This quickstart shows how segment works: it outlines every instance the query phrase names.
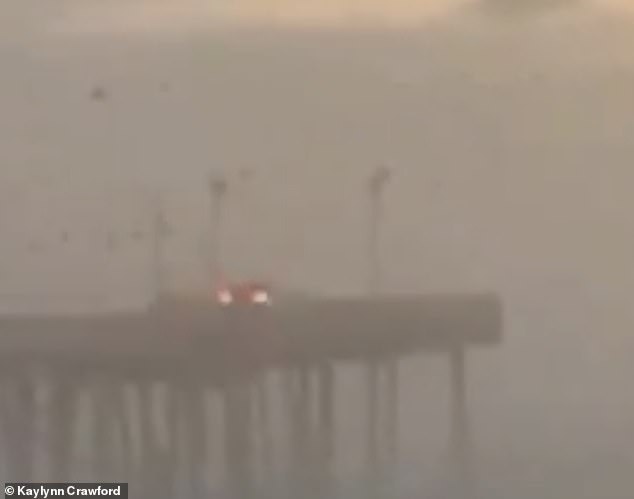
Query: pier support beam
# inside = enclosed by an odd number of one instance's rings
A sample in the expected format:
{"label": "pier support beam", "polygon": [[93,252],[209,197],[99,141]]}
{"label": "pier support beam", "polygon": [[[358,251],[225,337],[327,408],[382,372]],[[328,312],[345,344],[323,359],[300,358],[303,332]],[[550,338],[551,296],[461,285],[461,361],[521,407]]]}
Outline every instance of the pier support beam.
{"label": "pier support beam", "polygon": [[224,441],[225,466],[227,477],[227,483],[230,499],[247,499],[253,496],[254,488],[254,477],[252,445],[252,402],[250,382],[240,381],[225,388],[224,407],[224,422],[225,428]]}
{"label": "pier support beam", "polygon": [[474,484],[473,453],[467,403],[466,368],[465,348],[461,346],[454,346],[449,353],[451,385],[451,408],[450,448],[452,461],[455,471],[452,481],[457,486],[463,496],[473,489]]}

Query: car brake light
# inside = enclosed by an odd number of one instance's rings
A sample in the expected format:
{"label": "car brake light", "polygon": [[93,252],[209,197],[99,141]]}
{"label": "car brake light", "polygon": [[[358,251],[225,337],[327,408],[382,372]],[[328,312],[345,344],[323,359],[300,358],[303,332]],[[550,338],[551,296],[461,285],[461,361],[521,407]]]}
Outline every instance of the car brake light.
{"label": "car brake light", "polygon": [[268,292],[267,292],[263,290],[257,290],[259,291],[255,291],[252,295],[252,302],[258,304],[269,304],[270,302],[270,298]]}
{"label": "car brake light", "polygon": [[217,294],[217,298],[218,302],[222,305],[228,305],[232,303],[233,301],[233,297],[230,291],[225,289],[224,290],[220,290]]}

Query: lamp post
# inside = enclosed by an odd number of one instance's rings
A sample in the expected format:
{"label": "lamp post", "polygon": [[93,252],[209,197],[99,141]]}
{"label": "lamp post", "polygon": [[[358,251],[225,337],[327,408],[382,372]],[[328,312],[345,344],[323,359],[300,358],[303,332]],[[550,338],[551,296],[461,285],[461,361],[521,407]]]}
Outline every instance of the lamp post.
{"label": "lamp post", "polygon": [[208,184],[208,188],[211,202],[210,207],[210,228],[211,244],[209,258],[209,269],[212,282],[216,282],[221,275],[222,253],[222,247],[224,234],[225,212],[226,200],[230,186],[232,187],[247,184],[251,181],[254,175],[254,171],[251,168],[245,167],[232,172],[219,171],[210,173]]}
{"label": "lamp post", "polygon": [[163,244],[165,239],[170,233],[170,229],[166,219],[163,204],[162,196],[157,196],[155,200],[154,213],[152,228],[152,272],[154,280],[154,290],[156,299],[160,299],[161,295],[165,289],[165,277],[163,261],[164,257],[164,251]]}
{"label": "lamp post", "polygon": [[[373,296],[379,291],[381,280],[381,267],[379,246],[380,238],[379,230],[382,217],[382,200],[384,191],[390,176],[390,171],[383,164],[375,169],[369,178],[367,184],[369,199],[369,220],[367,249],[368,253],[368,290]],[[379,449],[377,421],[379,413],[379,366],[375,360],[371,359],[368,364],[367,378],[368,400],[368,462],[370,474],[375,477],[377,471]]]}
{"label": "lamp post", "polygon": [[220,255],[222,238],[222,226],[224,211],[224,202],[228,189],[228,181],[224,175],[212,174],[209,179],[209,191],[211,199],[211,243],[210,260],[209,264],[211,277],[214,282],[219,278]]}
{"label": "lamp post", "polygon": [[382,165],[377,168],[370,177],[368,183],[368,190],[370,201],[368,244],[369,286],[370,293],[376,293],[380,290],[381,282],[380,235],[381,224],[383,216],[383,194],[391,176],[390,170],[385,166]]}

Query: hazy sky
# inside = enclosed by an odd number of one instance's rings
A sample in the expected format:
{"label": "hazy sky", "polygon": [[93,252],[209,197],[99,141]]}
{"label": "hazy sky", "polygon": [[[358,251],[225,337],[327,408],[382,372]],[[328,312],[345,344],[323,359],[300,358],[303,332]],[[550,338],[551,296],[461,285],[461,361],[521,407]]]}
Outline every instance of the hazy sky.
{"label": "hazy sky", "polygon": [[252,25],[256,23],[279,23],[295,25],[337,25],[355,23],[391,24],[417,23],[435,16],[442,15],[463,4],[465,0],[422,1],[400,0],[385,1],[369,0],[323,0],[318,2],[302,0],[260,0],[255,2],[246,0],[220,0],[213,2],[202,0],[115,0],[107,2],[64,1],[50,2],[42,9],[42,2],[9,0],[12,5],[13,16],[5,18],[7,25],[18,23],[34,26],[38,29],[62,33],[111,32],[180,32],[195,29],[205,29],[214,24]]}
{"label": "hazy sky", "polygon": [[[558,287],[595,293],[634,288],[634,278],[629,271],[634,239],[629,227],[634,154],[629,132],[634,128],[634,22],[624,5],[576,1],[562,9],[545,7],[500,15],[458,2],[291,2],[240,2],[214,2],[178,2],[139,0],[96,2],[9,0],[0,35],[3,77],[0,81],[0,159],[2,163],[2,227],[12,236],[2,243],[4,288],[53,289],[60,282],[104,284],[93,275],[104,274],[118,287],[143,270],[146,253],[139,247],[115,262],[102,251],[105,226],[118,228],[147,223],[149,215],[143,195],[158,186],[165,192],[169,215],[182,234],[170,243],[169,256],[183,286],[200,281],[207,207],[204,179],[211,168],[257,170],[253,182],[232,190],[226,249],[240,268],[272,273],[290,281],[344,289],[358,289],[364,281],[364,180],[375,165],[385,161],[397,171],[389,191],[385,241],[392,286],[413,289]],[[52,242],[65,227],[80,235],[69,251]],[[25,255],[23,247],[31,238],[46,240],[55,250]],[[89,95],[96,84],[107,89],[107,100],[95,103]],[[288,30],[272,24],[282,13]],[[378,27],[388,17],[393,30]],[[307,29],[311,25],[337,29]]]}
{"label": "hazy sky", "polygon": [[499,5],[515,5],[509,11],[532,12],[546,11],[578,4],[591,7],[598,6],[603,9],[630,10],[634,8],[629,0],[319,0],[217,0],[213,2],[205,0],[111,0],[107,2],[69,0],[49,1],[23,0],[7,0],[3,9],[3,31],[23,32],[24,28],[41,33],[71,34],[102,33],[180,33],[196,30],[205,30],[214,25],[235,26],[263,25],[341,27],[363,26],[386,27],[404,27],[421,26],[466,9],[478,9],[488,4],[501,11]]}

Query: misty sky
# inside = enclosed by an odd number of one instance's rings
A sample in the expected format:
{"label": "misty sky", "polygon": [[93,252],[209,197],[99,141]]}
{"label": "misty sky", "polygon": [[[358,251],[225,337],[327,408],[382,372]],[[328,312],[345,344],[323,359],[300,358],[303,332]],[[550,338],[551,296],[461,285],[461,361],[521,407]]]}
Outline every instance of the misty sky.
{"label": "misty sky", "polygon": [[[210,169],[254,169],[254,178],[230,191],[226,239],[227,266],[246,274],[266,274],[286,282],[329,289],[356,290],[364,283],[365,178],[377,164],[388,163],[396,172],[388,192],[384,242],[388,286],[395,289],[494,289],[506,292],[548,289],[615,306],[634,286],[630,263],[634,242],[630,223],[634,146],[629,135],[634,126],[634,18],[623,2],[540,2],[540,8],[497,12],[479,2],[235,2],[169,1],[41,2],[11,0],[1,21],[0,56],[4,68],[0,82],[1,223],[4,234],[3,292],[54,292],[62,281],[71,294],[83,290],[145,289],[148,251],[143,245],[122,246],[114,259],[103,250],[104,232],[149,224],[148,198],[158,190],[164,194],[169,218],[178,231],[167,249],[174,286],[188,288],[204,285],[205,225],[208,207],[204,182]],[[75,235],[66,249],[57,240],[62,229]],[[96,85],[107,90],[104,102],[89,98]],[[49,250],[25,252],[24,248],[36,239]]]}
{"label": "misty sky", "polygon": [[26,28],[41,35],[103,34],[122,33],[179,33],[206,30],[211,26],[301,26],[338,27],[346,29],[363,26],[386,27],[420,27],[436,20],[444,21],[450,16],[467,9],[531,14],[579,4],[592,8],[598,6],[615,12],[632,10],[632,4],[627,0],[405,0],[259,0],[255,2],[247,0],[218,0],[214,2],[203,0],[112,0],[107,2],[68,0],[43,2],[34,0],[9,0],[3,28],[19,33]]}

